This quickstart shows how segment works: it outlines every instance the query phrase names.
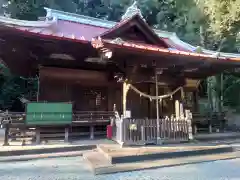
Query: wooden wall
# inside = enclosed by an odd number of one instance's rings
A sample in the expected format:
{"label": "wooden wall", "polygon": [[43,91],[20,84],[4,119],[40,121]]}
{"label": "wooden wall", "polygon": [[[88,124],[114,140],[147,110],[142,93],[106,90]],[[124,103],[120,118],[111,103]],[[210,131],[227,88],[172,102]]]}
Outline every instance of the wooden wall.
{"label": "wooden wall", "polygon": [[[57,102],[74,102],[74,110],[85,111],[112,111],[115,103],[118,112],[122,115],[122,83],[117,83],[114,81],[109,81],[107,78],[106,73],[102,72],[96,72],[95,76],[91,75],[91,77],[86,84],[86,79],[89,78],[86,74],[83,76],[80,74],[83,72],[81,69],[80,71],[74,70],[74,73],[71,75],[72,70],[64,71],[59,71],[59,69],[52,69],[48,68],[43,71],[40,71],[40,94],[39,99],[40,101]],[[148,99],[149,98],[140,97],[140,95],[130,89],[127,96],[127,110],[130,110],[133,118],[156,118],[156,101]],[[168,98],[163,100],[159,107],[160,116],[170,115],[174,114],[174,98],[180,98],[176,96],[172,99]],[[140,83],[138,84],[134,84],[134,86],[143,92],[150,95],[155,96],[155,83]],[[165,86],[160,86],[158,94],[163,95],[168,93],[173,91]],[[101,94],[101,105],[96,106],[96,99],[97,95],[96,92]],[[84,72],[88,74],[92,74],[92,71],[85,71]],[[98,73],[101,77],[97,77]]]}

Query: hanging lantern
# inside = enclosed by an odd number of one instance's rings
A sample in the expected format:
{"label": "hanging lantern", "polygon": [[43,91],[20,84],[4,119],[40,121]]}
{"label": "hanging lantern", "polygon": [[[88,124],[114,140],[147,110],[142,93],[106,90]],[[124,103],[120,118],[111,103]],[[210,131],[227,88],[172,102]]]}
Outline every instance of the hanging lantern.
{"label": "hanging lantern", "polygon": [[150,96],[150,101],[152,101],[152,98]]}
{"label": "hanging lantern", "polygon": [[171,100],[173,100],[173,96],[171,94],[170,99]]}

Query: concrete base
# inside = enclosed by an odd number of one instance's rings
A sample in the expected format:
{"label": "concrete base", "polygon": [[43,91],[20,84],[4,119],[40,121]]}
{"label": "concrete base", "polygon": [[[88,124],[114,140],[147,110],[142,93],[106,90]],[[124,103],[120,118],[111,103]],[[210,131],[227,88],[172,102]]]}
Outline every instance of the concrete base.
{"label": "concrete base", "polygon": [[167,146],[155,146],[139,147],[125,148],[121,148],[117,145],[98,145],[98,150],[111,164],[128,163],[143,161],[147,161],[159,159],[167,159],[183,157],[190,156],[194,156],[210,154],[216,154],[220,153],[233,152],[233,148],[232,147],[227,145],[213,146],[179,146],[174,147],[174,146],[171,147]]}
{"label": "concrete base", "polygon": [[208,161],[233,158],[240,157],[240,154],[235,153],[233,147],[224,145],[220,146],[191,146],[171,147],[167,146],[163,147],[159,146],[135,148],[122,148],[118,145],[99,145],[96,151],[83,154],[84,159],[87,161],[90,166],[91,171],[95,174],[100,174],[113,173],[127,171],[139,170],[149,168],[163,167],[170,166]]}
{"label": "concrete base", "polygon": [[[185,157],[174,159],[157,160],[153,161],[148,161],[132,163],[126,163],[111,165],[108,161],[104,160],[105,164],[99,158],[97,162],[96,162],[94,157],[88,158],[90,157],[85,156],[85,158],[90,166],[90,169],[95,175],[108,174],[123,172],[135,171],[142,170],[168,167],[184,165],[189,164],[194,164],[198,163],[215,161],[220,160],[226,160],[238,158],[240,157],[240,154],[236,152],[232,152],[234,153],[228,153],[213,155],[198,156],[190,157]],[[101,153],[96,153],[94,156],[100,157]]]}

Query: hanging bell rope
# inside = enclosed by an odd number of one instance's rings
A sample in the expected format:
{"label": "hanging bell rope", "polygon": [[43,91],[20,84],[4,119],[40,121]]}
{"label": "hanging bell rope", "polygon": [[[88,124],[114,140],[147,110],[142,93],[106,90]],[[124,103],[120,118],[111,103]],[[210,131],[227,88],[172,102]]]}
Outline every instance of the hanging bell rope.
{"label": "hanging bell rope", "polygon": [[171,97],[179,91],[181,91],[181,96],[183,97],[184,92],[183,91],[183,87],[179,87],[172,92],[169,93],[165,95],[157,96],[152,96],[142,92],[132,85],[130,83],[129,86],[130,88],[141,96],[148,98],[151,100],[155,100],[159,99],[162,100],[162,99]]}

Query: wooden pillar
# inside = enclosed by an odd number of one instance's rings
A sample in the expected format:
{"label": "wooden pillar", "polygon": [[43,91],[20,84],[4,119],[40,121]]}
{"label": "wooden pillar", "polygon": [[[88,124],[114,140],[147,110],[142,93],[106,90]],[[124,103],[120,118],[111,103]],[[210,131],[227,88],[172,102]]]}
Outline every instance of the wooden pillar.
{"label": "wooden pillar", "polygon": [[94,126],[90,126],[90,139],[93,140],[94,138]]}
{"label": "wooden pillar", "polygon": [[123,107],[123,117],[127,116],[126,115],[127,105],[127,94],[129,89],[129,85],[125,82],[123,84],[123,105],[122,103]]}
{"label": "wooden pillar", "polygon": [[192,114],[190,110],[185,110],[186,119],[188,123],[188,131],[189,135],[188,133],[189,140],[193,140],[194,138],[193,139],[192,125]]}
{"label": "wooden pillar", "polygon": [[6,124],[5,128],[4,141],[3,147],[4,146],[9,146],[9,124]]}
{"label": "wooden pillar", "polygon": [[39,101],[40,87],[40,77],[41,76],[37,77],[38,84],[37,91],[37,103]]}
{"label": "wooden pillar", "polygon": [[[152,102],[148,101],[148,118],[151,118],[151,103]],[[152,85],[148,84],[148,94],[151,94],[151,86]]]}
{"label": "wooden pillar", "polygon": [[[150,118],[155,118],[156,113],[155,112],[155,107],[154,107],[152,102],[149,100],[150,108]],[[150,93],[148,94],[152,94],[151,95],[155,93],[153,85],[151,83],[150,88]]]}
{"label": "wooden pillar", "polygon": [[108,111],[112,111],[113,109],[113,104],[117,103],[115,102],[113,102],[113,90],[112,86],[109,86],[107,92],[107,101]]}
{"label": "wooden pillar", "polygon": [[67,142],[69,141],[69,127],[65,127],[65,136],[64,141]]}
{"label": "wooden pillar", "polygon": [[[160,132],[160,126],[159,111],[159,99],[157,98],[156,101],[156,112],[157,128],[157,144],[161,144],[162,142],[161,143]],[[159,97],[158,96],[159,91],[158,84],[158,75],[157,77],[158,73],[156,69],[155,71],[155,83],[156,93],[156,97]]]}
{"label": "wooden pillar", "polygon": [[198,131],[197,126],[198,125],[194,124],[193,129],[195,135],[196,135]]}
{"label": "wooden pillar", "polygon": [[180,116],[183,120],[185,116],[185,110],[184,103],[185,91],[183,87],[181,90],[180,105]]}
{"label": "wooden pillar", "polygon": [[45,88],[47,85],[46,78],[45,80],[42,76],[42,79],[39,72],[38,83],[38,88],[37,97],[37,101],[46,101],[46,96],[47,98],[46,93],[48,93],[44,90],[47,88]]}
{"label": "wooden pillar", "polygon": [[36,144],[40,144],[41,143],[40,132],[40,128],[36,128]]}
{"label": "wooden pillar", "polygon": [[26,136],[26,129],[24,127],[22,134],[21,132],[22,138],[22,146],[25,146],[26,144],[25,138]]}
{"label": "wooden pillar", "polygon": [[178,120],[180,117],[180,104],[179,100],[175,100],[175,115]]}
{"label": "wooden pillar", "polygon": [[[158,81],[157,70],[155,70],[155,83],[156,93],[156,97],[158,97]],[[159,99],[156,99],[156,115],[157,121],[158,123],[159,121]],[[157,123],[158,128],[159,130],[159,124]]]}
{"label": "wooden pillar", "polygon": [[209,123],[208,127],[209,125],[208,131],[209,129],[209,133],[212,133],[212,124],[210,119]]}

